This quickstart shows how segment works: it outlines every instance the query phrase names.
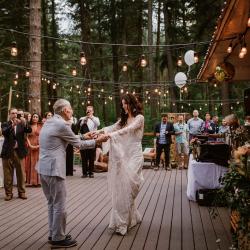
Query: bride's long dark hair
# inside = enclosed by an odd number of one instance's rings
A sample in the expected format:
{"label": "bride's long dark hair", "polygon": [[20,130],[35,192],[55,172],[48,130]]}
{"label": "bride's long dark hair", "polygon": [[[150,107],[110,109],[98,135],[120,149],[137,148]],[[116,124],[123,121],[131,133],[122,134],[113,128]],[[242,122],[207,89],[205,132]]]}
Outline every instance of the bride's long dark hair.
{"label": "bride's long dark hair", "polygon": [[131,113],[133,117],[135,117],[139,114],[142,114],[142,106],[141,104],[135,96],[131,94],[124,94],[126,95],[122,96],[121,103],[121,119],[119,124],[122,128],[123,127],[127,124],[128,115],[123,108],[122,103],[122,101],[123,99],[128,106],[128,109]]}

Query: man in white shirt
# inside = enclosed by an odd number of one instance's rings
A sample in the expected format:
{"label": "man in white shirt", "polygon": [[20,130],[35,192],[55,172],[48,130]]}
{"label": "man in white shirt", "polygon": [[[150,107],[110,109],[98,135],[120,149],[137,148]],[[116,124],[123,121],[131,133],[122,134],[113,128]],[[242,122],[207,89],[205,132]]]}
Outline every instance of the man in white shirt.
{"label": "man in white shirt", "polygon": [[[99,118],[94,116],[94,110],[93,106],[87,106],[86,111],[86,116],[82,117],[79,119],[80,133],[84,134],[90,131],[96,131],[98,127],[100,124]],[[95,148],[93,149],[88,149],[80,150],[82,162],[82,178],[85,178],[89,176],[89,178],[93,178],[94,177],[93,173],[95,156]]]}

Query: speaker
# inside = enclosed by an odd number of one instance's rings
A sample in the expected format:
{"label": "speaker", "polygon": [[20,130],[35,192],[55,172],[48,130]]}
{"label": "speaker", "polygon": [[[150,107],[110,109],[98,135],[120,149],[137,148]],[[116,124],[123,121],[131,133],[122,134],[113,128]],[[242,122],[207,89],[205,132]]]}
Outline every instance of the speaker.
{"label": "speaker", "polygon": [[245,88],[244,95],[244,100],[245,112],[245,116],[250,116],[250,88],[246,89]]}

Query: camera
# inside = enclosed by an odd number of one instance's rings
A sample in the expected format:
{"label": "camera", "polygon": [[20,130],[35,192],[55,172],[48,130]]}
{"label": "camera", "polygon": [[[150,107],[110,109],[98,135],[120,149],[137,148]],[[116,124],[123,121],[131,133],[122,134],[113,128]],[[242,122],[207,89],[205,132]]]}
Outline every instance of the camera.
{"label": "camera", "polygon": [[21,118],[21,114],[17,114],[17,118],[20,119]]}

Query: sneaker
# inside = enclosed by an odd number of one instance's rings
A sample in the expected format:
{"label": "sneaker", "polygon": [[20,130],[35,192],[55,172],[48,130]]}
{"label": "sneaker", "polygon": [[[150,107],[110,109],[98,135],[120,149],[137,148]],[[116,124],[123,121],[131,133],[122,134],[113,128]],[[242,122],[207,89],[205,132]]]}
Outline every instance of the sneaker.
{"label": "sneaker", "polygon": [[[65,240],[71,240],[72,238],[73,237],[69,234],[68,234],[65,236]],[[51,244],[52,244],[52,237],[49,236],[48,239],[48,243]]]}
{"label": "sneaker", "polygon": [[13,194],[9,194],[11,195],[6,195],[4,199],[5,201],[9,201],[13,198]]}
{"label": "sneaker", "polygon": [[18,196],[20,199],[27,199],[27,197],[25,193],[19,193]]}
{"label": "sneaker", "polygon": [[51,241],[51,247],[52,249],[61,248],[69,248],[77,245],[77,241],[75,240],[68,240],[64,239],[66,240],[56,241]]}

